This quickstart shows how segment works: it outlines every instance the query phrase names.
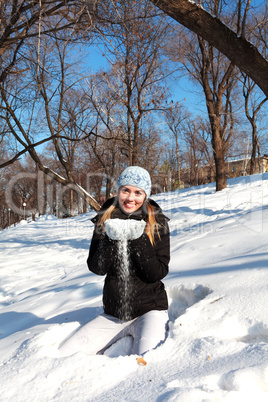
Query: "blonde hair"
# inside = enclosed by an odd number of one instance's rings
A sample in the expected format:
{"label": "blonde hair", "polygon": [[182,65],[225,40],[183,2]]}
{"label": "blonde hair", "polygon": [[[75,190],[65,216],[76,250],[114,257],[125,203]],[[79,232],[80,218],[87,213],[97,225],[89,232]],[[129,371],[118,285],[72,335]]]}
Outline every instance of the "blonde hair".
{"label": "blonde hair", "polygon": [[[148,236],[151,243],[154,247],[155,241],[155,234],[156,232],[160,240],[160,236],[158,228],[158,224],[155,218],[155,208],[147,202],[147,206],[148,214],[145,220],[146,224],[145,231]],[[104,213],[101,217],[97,224],[99,228],[100,226],[102,229],[106,220],[111,218],[111,214],[116,209],[115,205],[111,205]]]}

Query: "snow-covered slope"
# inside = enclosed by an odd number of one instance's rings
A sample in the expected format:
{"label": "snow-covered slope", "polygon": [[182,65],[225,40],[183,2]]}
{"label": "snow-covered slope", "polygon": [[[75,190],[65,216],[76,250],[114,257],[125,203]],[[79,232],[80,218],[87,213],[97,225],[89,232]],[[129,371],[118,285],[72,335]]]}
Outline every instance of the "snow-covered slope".
{"label": "snow-covered slope", "polygon": [[25,223],[0,233],[1,252],[0,259],[0,401],[46,401],[177,401],[181,402],[252,401],[265,402],[268,398],[268,174],[230,180],[226,190],[215,193],[214,184],[153,196],[170,220],[172,258],[168,277],[164,280],[170,300],[170,333],[165,343],[145,356],[148,363],[145,367],[138,366],[134,356],[124,356],[125,346],[122,342],[110,350],[109,356],[91,356],[80,353],[67,357],[59,357],[58,345],[77,328],[90,320],[102,311],[101,305],[103,278],[90,273],[87,269],[86,262],[93,226],[90,220],[94,212],[66,220],[57,220],[49,215],[29,224]]}

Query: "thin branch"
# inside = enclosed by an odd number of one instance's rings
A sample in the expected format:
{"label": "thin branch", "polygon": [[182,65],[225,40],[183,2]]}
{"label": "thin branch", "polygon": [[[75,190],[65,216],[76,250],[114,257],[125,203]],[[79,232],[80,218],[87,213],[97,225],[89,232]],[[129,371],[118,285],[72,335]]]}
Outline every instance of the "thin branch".
{"label": "thin branch", "polygon": [[[56,137],[60,139],[64,139],[68,141],[74,142],[78,142],[83,141],[93,134],[95,135],[95,133],[91,132],[89,133],[83,137],[79,138],[71,138],[66,136],[60,135],[53,135],[45,139],[39,141],[33,144],[28,145],[27,147],[25,143],[25,149],[21,151],[8,161],[7,161],[2,164],[0,164],[0,169],[12,164],[17,160],[24,154],[30,150],[49,141],[55,137]],[[19,139],[19,136],[15,138]]]}

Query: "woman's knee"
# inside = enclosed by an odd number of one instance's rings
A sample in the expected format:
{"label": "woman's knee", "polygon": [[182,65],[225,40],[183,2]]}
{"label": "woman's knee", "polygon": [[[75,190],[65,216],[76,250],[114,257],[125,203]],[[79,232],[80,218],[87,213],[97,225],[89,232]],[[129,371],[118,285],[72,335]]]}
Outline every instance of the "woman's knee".
{"label": "woman's knee", "polygon": [[159,311],[153,310],[139,317],[133,325],[132,335],[134,339],[133,349],[133,353],[141,355],[148,351],[153,349],[160,345],[166,339],[167,333],[168,315],[166,311]]}

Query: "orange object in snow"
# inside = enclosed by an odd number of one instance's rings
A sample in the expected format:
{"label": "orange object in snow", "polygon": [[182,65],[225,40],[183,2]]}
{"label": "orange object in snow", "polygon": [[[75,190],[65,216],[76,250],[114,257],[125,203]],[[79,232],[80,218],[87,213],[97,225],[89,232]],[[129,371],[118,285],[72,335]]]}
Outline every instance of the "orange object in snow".
{"label": "orange object in snow", "polygon": [[140,365],[145,365],[143,366],[147,365],[147,362],[142,358],[144,357],[141,357],[137,358],[137,363]]}

